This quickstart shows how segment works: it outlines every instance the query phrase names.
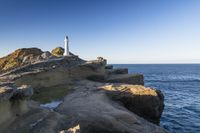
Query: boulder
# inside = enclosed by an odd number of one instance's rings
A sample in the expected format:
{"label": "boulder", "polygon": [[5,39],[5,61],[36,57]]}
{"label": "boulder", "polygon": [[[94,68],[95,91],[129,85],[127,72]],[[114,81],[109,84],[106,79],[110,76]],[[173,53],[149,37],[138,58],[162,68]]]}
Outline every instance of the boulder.
{"label": "boulder", "polygon": [[51,51],[51,54],[57,57],[59,57],[63,56],[64,52],[64,48],[60,47],[57,47]]}
{"label": "boulder", "polygon": [[109,76],[106,80],[106,82],[115,83],[124,83],[129,84],[140,85],[144,85],[144,78],[142,74],[113,74]]}
{"label": "boulder", "polygon": [[159,124],[162,113],[164,109],[164,96],[161,92],[161,91],[150,88],[145,88],[144,86],[136,85],[115,84],[114,84],[113,85],[109,85],[104,87],[105,90],[107,90],[107,95],[113,100],[118,101],[123,104],[126,108],[138,115],[146,119],[147,120],[156,124]]}
{"label": "boulder", "polygon": [[33,91],[32,87],[25,85],[23,85],[19,87],[13,86],[15,85],[12,85],[8,86],[4,86],[0,87],[0,102],[3,101],[7,101],[15,99],[16,100],[25,99],[29,98],[33,95]]}
{"label": "boulder", "polygon": [[2,86],[4,87],[0,87],[0,102],[3,101],[9,100],[13,95],[15,93],[15,89],[13,87],[7,86]]}
{"label": "boulder", "polygon": [[10,85],[11,86],[4,86],[0,87],[0,128],[1,126],[0,131],[1,133],[1,129],[4,128],[4,124],[7,123],[14,121],[17,117],[25,113],[29,110],[28,107],[27,102],[26,104],[26,99],[31,97],[33,94],[33,89],[29,86],[24,85],[20,87],[18,87]]}
{"label": "boulder", "polygon": [[49,51],[47,51],[42,54],[41,55],[42,58],[45,59],[49,59],[53,56],[52,55]]}
{"label": "boulder", "polygon": [[100,62],[104,64],[104,69],[106,64],[107,64],[107,60],[102,57],[97,57],[97,60],[95,61]]}

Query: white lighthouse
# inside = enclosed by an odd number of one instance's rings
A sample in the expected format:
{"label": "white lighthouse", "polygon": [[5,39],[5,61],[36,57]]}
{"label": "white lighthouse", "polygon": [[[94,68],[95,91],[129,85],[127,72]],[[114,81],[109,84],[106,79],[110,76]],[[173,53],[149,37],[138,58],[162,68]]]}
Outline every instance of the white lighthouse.
{"label": "white lighthouse", "polygon": [[68,45],[69,41],[68,36],[65,36],[64,43],[65,41],[65,47],[64,56],[69,56],[70,55],[69,52],[69,43]]}

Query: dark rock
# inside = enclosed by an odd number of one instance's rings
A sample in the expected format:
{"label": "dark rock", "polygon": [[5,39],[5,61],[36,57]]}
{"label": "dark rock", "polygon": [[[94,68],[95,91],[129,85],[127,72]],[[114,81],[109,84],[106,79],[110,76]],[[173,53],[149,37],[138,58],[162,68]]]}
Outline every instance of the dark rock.
{"label": "dark rock", "polygon": [[113,69],[113,66],[111,65],[107,65],[106,64],[105,69]]}
{"label": "dark rock", "polygon": [[144,85],[144,79],[143,75],[139,74],[112,74],[114,75],[110,75],[106,80],[106,82],[115,83],[124,83],[129,84],[140,85]]}
{"label": "dark rock", "polygon": [[13,85],[9,85],[11,86],[4,86],[0,87],[0,101],[8,101],[12,99],[16,99],[16,100],[29,98],[30,97],[33,95],[33,90],[30,86],[24,85],[20,86],[22,87],[17,87]]}
{"label": "dark rock", "polygon": [[2,86],[4,87],[0,87],[0,102],[3,101],[9,100],[13,95],[15,92],[16,90],[17,89],[9,86]]}
{"label": "dark rock", "polygon": [[105,82],[105,76],[103,75],[91,75],[93,76],[88,76],[87,79],[93,81],[101,82]]}
{"label": "dark rock", "polygon": [[109,69],[108,74],[128,74],[128,69],[126,68],[117,68],[115,69],[110,70]]}

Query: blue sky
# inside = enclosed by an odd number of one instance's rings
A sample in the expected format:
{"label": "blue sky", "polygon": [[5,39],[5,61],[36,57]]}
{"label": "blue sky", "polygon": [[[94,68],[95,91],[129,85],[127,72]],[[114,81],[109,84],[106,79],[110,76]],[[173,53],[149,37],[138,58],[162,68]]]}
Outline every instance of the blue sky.
{"label": "blue sky", "polygon": [[108,63],[200,63],[200,0],[0,0],[0,56],[4,56],[18,48],[29,47],[38,47],[45,51],[50,50],[58,46],[64,46],[64,36],[67,34],[70,38],[70,48],[72,52],[85,59],[94,59],[98,56],[102,56],[108,59]]}

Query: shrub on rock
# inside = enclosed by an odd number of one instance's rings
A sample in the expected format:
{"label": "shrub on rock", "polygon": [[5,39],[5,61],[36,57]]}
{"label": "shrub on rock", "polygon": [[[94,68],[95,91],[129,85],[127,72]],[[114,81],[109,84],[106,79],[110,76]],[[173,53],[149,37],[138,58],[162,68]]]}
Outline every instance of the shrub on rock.
{"label": "shrub on rock", "polygon": [[64,48],[60,47],[57,47],[51,51],[51,54],[57,57],[59,57],[63,56],[64,52]]}

